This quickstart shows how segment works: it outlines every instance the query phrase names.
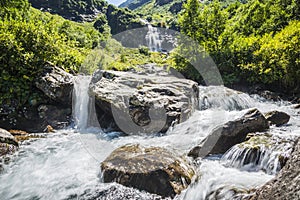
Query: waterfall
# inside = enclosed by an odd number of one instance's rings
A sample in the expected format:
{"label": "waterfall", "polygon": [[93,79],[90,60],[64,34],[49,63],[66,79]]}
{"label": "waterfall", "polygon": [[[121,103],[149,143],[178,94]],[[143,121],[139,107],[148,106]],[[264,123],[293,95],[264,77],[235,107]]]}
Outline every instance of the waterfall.
{"label": "waterfall", "polygon": [[160,39],[160,35],[158,29],[159,28],[154,27],[149,23],[147,23],[148,31],[146,36],[146,40],[148,45],[148,47],[150,50],[151,51],[155,51],[155,52],[163,50],[161,48],[162,40]]}
{"label": "waterfall", "polygon": [[90,96],[88,92],[89,90],[89,85],[91,80],[91,76],[83,76],[81,75],[76,77],[74,81],[73,98],[73,103],[72,107],[73,113],[73,117],[75,124],[75,128],[79,130],[85,130],[93,128],[100,128],[99,122],[98,122],[96,114],[95,107],[94,96]]}

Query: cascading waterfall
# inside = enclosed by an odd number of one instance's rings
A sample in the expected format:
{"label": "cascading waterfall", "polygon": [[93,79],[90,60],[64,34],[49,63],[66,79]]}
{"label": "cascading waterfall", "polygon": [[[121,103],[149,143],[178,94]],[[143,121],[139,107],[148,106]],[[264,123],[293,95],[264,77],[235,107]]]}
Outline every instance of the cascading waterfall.
{"label": "cascading waterfall", "polygon": [[81,75],[76,77],[74,81],[73,98],[73,117],[75,124],[75,128],[82,131],[88,129],[96,128],[100,128],[100,126],[96,115],[94,97],[89,95],[89,85],[91,80],[91,76],[85,76]]}
{"label": "cascading waterfall", "polygon": [[[292,152],[293,144],[296,139],[292,137],[287,136],[286,138],[275,136],[269,138],[264,136],[259,136],[265,140],[269,140],[269,143],[263,144],[264,143],[256,144],[247,144],[247,142],[240,144],[235,145],[230,149],[222,156],[221,161],[225,166],[237,168],[242,170],[251,171],[258,171],[262,170],[269,174],[273,175],[280,171],[289,154]],[[271,141],[274,144],[270,144]]]}
{"label": "cascading waterfall", "polygon": [[159,33],[158,28],[154,27],[149,23],[147,23],[148,31],[146,36],[146,40],[148,44],[148,49],[149,47],[150,51],[156,51],[154,52],[161,51],[161,47],[162,41],[160,38],[160,34]]}

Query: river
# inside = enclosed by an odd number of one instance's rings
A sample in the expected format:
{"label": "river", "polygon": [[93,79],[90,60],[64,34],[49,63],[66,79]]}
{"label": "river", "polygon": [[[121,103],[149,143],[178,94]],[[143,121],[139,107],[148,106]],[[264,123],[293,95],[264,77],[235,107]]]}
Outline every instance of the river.
{"label": "river", "polygon": [[[147,146],[161,146],[184,155],[197,144],[215,127],[220,124],[240,117],[251,108],[257,108],[262,112],[275,110],[283,111],[292,116],[288,124],[280,127],[272,126],[269,133],[275,136],[288,137],[295,137],[300,135],[300,117],[297,110],[287,102],[282,101],[278,102],[268,101],[256,95],[250,95],[233,91],[224,94],[224,87],[215,86],[205,87],[200,86],[200,110],[196,111],[188,121],[170,128],[166,134],[143,135],[126,136],[118,132],[105,133],[94,123],[87,125],[91,116],[88,111],[90,109],[89,105],[82,106],[81,104],[88,104],[86,99],[87,89],[80,90],[80,96],[74,97],[78,107],[76,113],[74,108],[74,116],[77,126],[45,135],[45,138],[31,139],[23,142],[18,152],[11,156],[9,162],[3,164],[3,171],[0,175],[0,199],[6,200],[10,199],[14,200],[65,199],[105,199],[109,200],[126,199],[159,199],[157,196],[124,187],[115,183],[102,183],[101,178],[100,163],[117,147],[130,143],[137,143]],[[258,168],[255,164],[244,169],[237,165],[226,165],[227,158],[221,155],[198,160],[200,164],[197,169],[199,180],[191,184],[188,188],[175,198],[179,200],[232,199],[235,191],[245,191],[262,185],[274,177],[277,171],[271,172]],[[78,104],[79,100],[83,102]]]}

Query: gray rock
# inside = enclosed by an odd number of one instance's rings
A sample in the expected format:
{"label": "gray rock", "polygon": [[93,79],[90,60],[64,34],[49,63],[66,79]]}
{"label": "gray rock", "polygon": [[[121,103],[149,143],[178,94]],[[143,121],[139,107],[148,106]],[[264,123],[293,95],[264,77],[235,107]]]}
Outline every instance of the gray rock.
{"label": "gray rock", "polygon": [[162,68],[151,65],[146,65],[140,70],[124,72],[116,71],[107,71],[103,70],[95,72],[92,79],[90,87],[90,93],[95,96],[96,110],[101,127],[106,127],[111,124],[115,124],[120,129],[127,134],[143,132],[143,133],[164,132],[175,123],[180,123],[188,119],[195,109],[198,109],[198,95],[199,91],[197,83],[190,80],[175,77]]}
{"label": "gray rock", "polygon": [[195,172],[192,166],[183,159],[170,152],[165,149],[157,147],[144,148],[138,145],[126,145],[114,150],[106,160],[102,162],[101,166],[104,182],[116,182],[128,187],[132,187],[166,197],[173,197],[178,194],[189,185]]}
{"label": "gray rock", "polygon": [[38,113],[40,120],[42,123],[43,130],[49,125],[55,129],[61,129],[66,128],[69,124],[70,126],[72,110],[69,108],[64,107],[60,106],[50,105],[40,105],[38,108]]}
{"label": "gray rock", "polygon": [[[4,129],[0,128],[0,158],[5,155],[10,154],[14,152],[18,149],[18,143],[14,136],[10,133]],[[1,170],[1,165],[0,167],[0,172]],[[1,162],[1,158],[0,160]]]}
{"label": "gray rock", "polygon": [[18,146],[18,143],[14,136],[10,133],[4,129],[0,128],[0,142],[3,143],[7,144],[11,144],[15,146]]}
{"label": "gray rock", "polygon": [[268,122],[262,114],[261,112],[255,109],[249,111],[242,117],[233,121],[230,121],[216,128],[203,140],[199,146],[195,147],[190,151],[188,155],[195,158],[198,157],[204,157],[210,154],[223,154],[234,145],[245,141],[246,137],[248,133],[256,132],[260,132],[265,130],[269,128]]}
{"label": "gray rock", "polygon": [[284,124],[288,123],[288,122],[290,118],[290,117],[287,113],[279,111],[272,111],[265,114],[266,119],[270,122],[270,124],[278,126],[280,126]]}
{"label": "gray rock", "polygon": [[297,141],[294,150],[290,158],[287,162],[285,166],[279,173],[276,177],[267,183],[262,187],[256,191],[254,195],[244,199],[259,200],[271,199],[274,200],[293,200],[300,199],[300,167],[299,169],[300,163],[300,140]]}
{"label": "gray rock", "polygon": [[73,76],[72,75],[57,67],[49,63],[47,63],[44,67],[44,69],[40,76],[36,79],[35,84],[37,88],[38,88],[47,96],[52,100],[61,104],[66,105],[71,105],[72,101],[73,80]]}

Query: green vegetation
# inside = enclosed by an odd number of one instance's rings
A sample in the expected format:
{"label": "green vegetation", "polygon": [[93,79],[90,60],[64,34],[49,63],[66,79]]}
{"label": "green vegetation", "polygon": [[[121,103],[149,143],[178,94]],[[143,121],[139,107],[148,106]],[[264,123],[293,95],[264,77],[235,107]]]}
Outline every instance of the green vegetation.
{"label": "green vegetation", "polygon": [[[207,4],[202,4],[197,0],[188,0],[184,6],[184,10],[179,17],[179,22],[182,33],[197,41],[214,60],[222,74],[227,85],[228,84],[244,81],[248,83],[264,83],[282,90],[299,91],[300,79],[300,23],[299,19],[300,13],[300,4],[299,0],[289,0],[285,1],[281,0],[253,0],[244,4],[236,2],[226,6],[217,1]],[[190,78],[201,81],[199,74],[195,76],[195,72],[186,60],[174,53],[173,57],[178,69],[184,73]],[[188,48],[180,45],[176,52],[184,52]]]}
{"label": "green vegetation", "polygon": [[161,66],[165,65],[170,64],[170,59],[168,59],[167,55],[156,52],[149,52],[149,49],[147,47],[133,48],[124,48],[120,43],[113,39],[110,39],[105,42],[103,42],[101,47],[95,49],[89,54],[80,68],[80,72],[88,74],[92,74],[95,70],[100,69],[114,70],[121,71],[126,71],[133,68],[138,68],[138,64],[139,65],[150,63],[155,63]]}
{"label": "green vegetation", "polygon": [[78,67],[85,60],[85,56],[88,55],[92,48],[96,47],[99,43],[107,38],[109,34],[101,34],[93,28],[92,24],[80,24],[66,20],[61,17],[52,15],[48,13],[43,13],[35,9],[31,8],[26,0],[10,1],[1,1],[1,6],[0,11],[1,15],[0,28],[0,61],[1,65],[0,90],[1,90],[0,105],[7,105],[17,107],[30,103],[30,100],[38,98],[38,94],[34,86],[34,80],[41,71],[46,62],[50,62],[68,71],[75,73],[78,71]]}

